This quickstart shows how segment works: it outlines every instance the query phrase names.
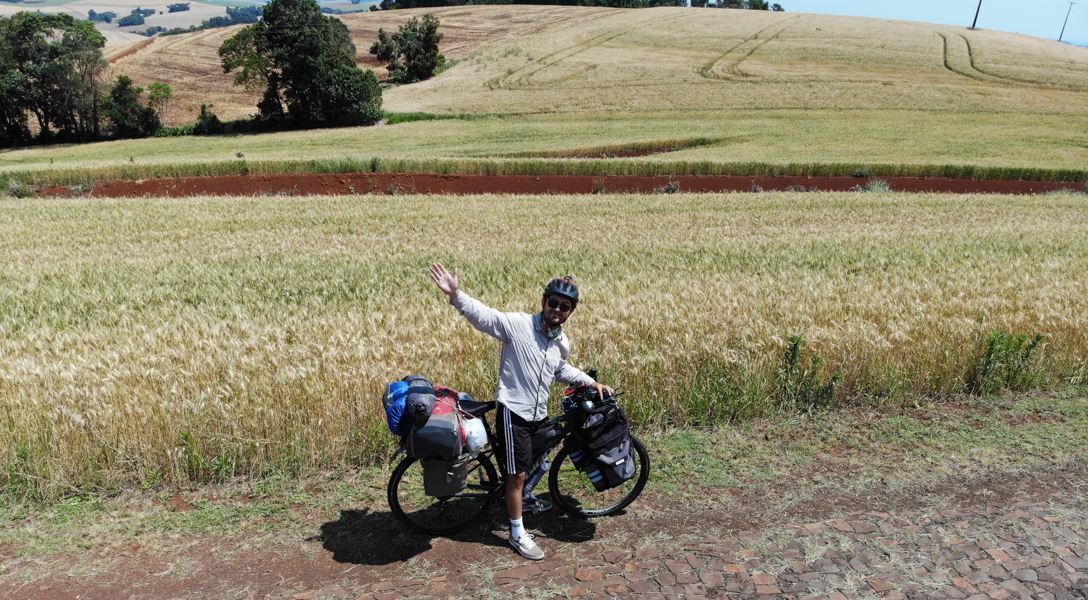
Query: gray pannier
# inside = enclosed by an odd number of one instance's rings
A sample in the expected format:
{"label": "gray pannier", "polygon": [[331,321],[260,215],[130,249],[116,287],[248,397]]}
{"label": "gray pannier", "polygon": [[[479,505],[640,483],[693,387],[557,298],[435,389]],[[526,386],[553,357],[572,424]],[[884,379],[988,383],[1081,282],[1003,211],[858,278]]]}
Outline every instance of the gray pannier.
{"label": "gray pannier", "polygon": [[424,483],[424,493],[429,496],[440,498],[453,496],[465,488],[467,483],[468,467],[472,456],[466,453],[453,460],[447,460],[432,458],[422,460]]}
{"label": "gray pannier", "polygon": [[421,426],[413,428],[406,437],[406,449],[409,457],[422,459],[435,458],[445,460],[451,460],[460,456],[462,451],[462,436],[460,418],[457,413],[440,414],[434,414]]}

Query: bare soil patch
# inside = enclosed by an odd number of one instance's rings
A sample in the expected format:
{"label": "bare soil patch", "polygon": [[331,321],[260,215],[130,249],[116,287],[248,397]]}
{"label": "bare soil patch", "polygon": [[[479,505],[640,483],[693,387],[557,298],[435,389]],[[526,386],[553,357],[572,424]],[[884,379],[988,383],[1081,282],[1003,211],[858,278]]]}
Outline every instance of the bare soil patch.
{"label": "bare soil patch", "polygon": [[[872,179],[852,177],[756,176],[638,176],[534,175],[514,176],[407,173],[345,173],[327,174],[240,175],[103,181],[95,183],[89,191],[65,186],[55,186],[39,191],[39,197],[65,197],[83,194],[100,197],[182,197],[198,195],[257,195],[276,194],[299,195],[412,194],[566,194],[684,192],[689,193],[775,191],[849,191],[865,187]],[[1079,189],[1080,184],[1069,182],[891,177],[881,179],[895,192],[1030,194]]]}

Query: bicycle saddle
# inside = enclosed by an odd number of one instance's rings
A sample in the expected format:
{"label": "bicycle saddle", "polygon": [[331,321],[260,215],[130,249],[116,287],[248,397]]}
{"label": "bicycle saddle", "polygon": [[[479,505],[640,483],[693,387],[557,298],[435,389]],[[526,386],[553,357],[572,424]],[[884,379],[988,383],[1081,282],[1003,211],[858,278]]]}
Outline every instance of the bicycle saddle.
{"label": "bicycle saddle", "polygon": [[480,402],[473,400],[460,400],[458,403],[458,407],[463,411],[475,417],[479,418],[487,412],[496,408],[496,401],[484,402]]}

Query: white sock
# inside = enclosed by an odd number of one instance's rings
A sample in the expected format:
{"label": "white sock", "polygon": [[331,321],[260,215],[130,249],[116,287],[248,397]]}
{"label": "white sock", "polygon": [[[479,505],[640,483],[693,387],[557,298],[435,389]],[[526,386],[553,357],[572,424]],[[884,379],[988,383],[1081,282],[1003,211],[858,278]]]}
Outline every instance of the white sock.
{"label": "white sock", "polygon": [[510,519],[511,528],[510,533],[511,539],[517,539],[521,537],[526,533],[523,525],[523,521],[522,517],[517,519]]}

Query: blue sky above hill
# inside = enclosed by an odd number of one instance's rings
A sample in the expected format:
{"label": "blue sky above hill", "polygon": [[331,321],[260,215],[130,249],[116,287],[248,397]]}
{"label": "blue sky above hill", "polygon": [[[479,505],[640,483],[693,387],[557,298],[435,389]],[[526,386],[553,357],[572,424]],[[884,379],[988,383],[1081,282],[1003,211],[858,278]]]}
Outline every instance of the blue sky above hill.
{"label": "blue sky above hill", "polygon": [[[792,0],[778,0],[787,11],[888,18],[970,26],[978,4],[978,0]],[[983,0],[978,25],[979,29],[989,29],[1022,33],[1049,39],[1057,39],[1069,6],[1065,0],[1034,0],[1030,2],[1019,0]],[[1088,0],[1080,0],[1073,8],[1063,40],[1077,40],[1088,41]]]}

